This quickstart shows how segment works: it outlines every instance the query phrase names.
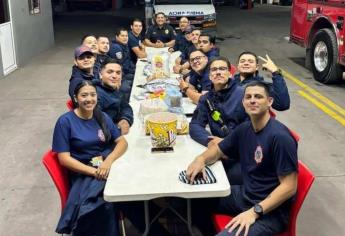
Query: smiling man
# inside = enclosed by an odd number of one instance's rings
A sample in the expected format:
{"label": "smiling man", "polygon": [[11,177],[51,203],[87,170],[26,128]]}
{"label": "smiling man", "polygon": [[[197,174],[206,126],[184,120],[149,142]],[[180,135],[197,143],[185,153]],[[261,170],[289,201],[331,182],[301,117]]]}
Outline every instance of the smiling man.
{"label": "smiling man", "polygon": [[175,38],[176,34],[172,26],[168,25],[166,22],[166,17],[164,13],[163,12],[159,12],[155,14],[155,24],[149,27],[146,33],[145,38],[145,44],[150,47],[160,48],[167,47],[173,47],[175,43]]}
{"label": "smiling man", "polygon": [[231,194],[227,197],[215,199],[205,199],[200,203],[194,204],[195,221],[205,235],[215,235],[212,223],[211,213],[218,212],[235,216],[218,236],[229,236],[242,235],[246,236],[275,235],[285,230],[288,222],[291,204],[297,189],[297,174],[298,170],[297,143],[290,133],[287,127],[275,119],[270,118],[269,110],[273,102],[268,85],[260,81],[253,81],[245,86],[244,97],[242,102],[246,112],[250,116],[250,121],[245,122],[240,125],[218,145],[213,145],[200,155],[188,166],[187,176],[192,182],[199,173],[205,174],[205,167],[226,156],[229,160],[234,159],[239,159],[241,165],[243,184],[237,185],[231,185]]}
{"label": "smiling man", "polygon": [[143,39],[141,34],[143,28],[143,24],[141,20],[137,18],[134,18],[131,25],[131,30],[128,34],[128,45],[130,50],[131,59],[134,64],[136,63],[138,58],[145,58],[148,56],[147,55],[145,51],[145,47],[142,41]]}
{"label": "smiling man", "polygon": [[100,74],[101,84],[97,85],[98,103],[101,110],[106,113],[121,130],[121,134],[124,135],[128,133],[129,129],[133,122],[133,111],[131,107],[119,91],[121,86],[122,74],[122,69],[120,64],[116,60],[112,59],[108,59],[102,64]]}

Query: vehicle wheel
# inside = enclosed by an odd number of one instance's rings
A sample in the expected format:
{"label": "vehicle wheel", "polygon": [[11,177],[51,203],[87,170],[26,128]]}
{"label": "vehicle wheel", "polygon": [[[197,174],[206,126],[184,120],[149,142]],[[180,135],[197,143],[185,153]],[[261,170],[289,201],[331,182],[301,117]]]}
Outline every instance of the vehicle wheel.
{"label": "vehicle wheel", "polygon": [[312,70],[315,79],[320,82],[327,84],[332,83],[339,81],[342,77],[342,70],[341,66],[337,63],[338,53],[338,49],[337,44],[336,37],[332,30],[328,29],[322,29],[317,32],[312,40],[310,58]]}

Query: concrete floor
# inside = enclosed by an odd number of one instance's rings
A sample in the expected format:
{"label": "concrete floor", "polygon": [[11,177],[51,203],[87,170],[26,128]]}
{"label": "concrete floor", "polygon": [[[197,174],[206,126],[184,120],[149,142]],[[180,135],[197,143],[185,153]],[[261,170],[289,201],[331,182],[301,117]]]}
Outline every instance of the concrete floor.
{"label": "concrete floor", "polygon": [[[0,175],[0,235],[23,236],[44,236],[55,235],[54,231],[60,212],[60,204],[58,194],[41,162],[42,154],[51,147],[52,130],[58,116],[67,110],[65,104],[69,79],[73,57],[73,48],[77,46],[82,35],[90,32],[112,35],[118,25],[128,25],[129,17],[142,16],[143,10],[138,11],[126,9],[116,13],[76,13],[55,17],[55,32],[56,46],[32,59],[32,61],[0,81],[0,94],[4,97],[0,101],[1,118],[0,131],[0,152],[3,159]],[[308,236],[343,235],[345,230],[345,141],[345,130],[343,126],[300,96],[298,92],[301,88],[287,79],[292,101],[291,110],[278,114],[278,118],[302,136],[299,146],[299,158],[307,164],[317,177],[299,215],[297,229],[298,235]],[[221,54],[229,57],[231,62],[235,62],[238,54],[244,50],[251,50],[260,55],[269,54],[276,63],[302,81],[339,105],[345,108],[345,85],[325,86],[314,81],[311,74],[303,66],[304,50],[295,45],[287,43],[283,38],[289,34],[290,7],[260,6],[248,11],[230,7],[219,7],[218,16],[219,34],[227,39],[219,43]]]}

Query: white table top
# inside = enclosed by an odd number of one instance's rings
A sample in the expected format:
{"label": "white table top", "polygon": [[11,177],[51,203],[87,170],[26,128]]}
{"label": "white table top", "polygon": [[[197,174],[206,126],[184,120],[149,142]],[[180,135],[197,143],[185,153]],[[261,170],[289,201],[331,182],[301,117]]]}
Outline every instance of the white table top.
{"label": "white table top", "polygon": [[[146,82],[142,72],[146,62],[138,61],[132,91],[130,102],[133,108],[134,116],[134,122],[129,134],[125,136],[128,142],[128,148],[125,154],[113,163],[108,178],[104,191],[104,200],[112,202],[129,201],[148,200],[161,197],[203,198],[206,197],[218,197],[230,195],[230,186],[225,172],[221,162],[214,163],[211,168],[217,180],[216,184],[194,185],[185,184],[179,181],[178,177],[179,173],[187,168],[187,167],[196,156],[205,150],[205,147],[192,140],[189,135],[178,135],[173,153],[151,153],[151,142],[150,137],[144,134],[144,126],[141,122],[138,115],[140,103],[133,95],[143,92],[141,88],[135,86]],[[196,106],[186,99],[183,104],[192,108]]]}

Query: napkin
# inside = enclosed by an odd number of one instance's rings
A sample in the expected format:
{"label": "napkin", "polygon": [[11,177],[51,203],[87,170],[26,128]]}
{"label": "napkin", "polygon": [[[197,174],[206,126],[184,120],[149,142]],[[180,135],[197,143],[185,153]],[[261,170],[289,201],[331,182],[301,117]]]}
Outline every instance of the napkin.
{"label": "napkin", "polygon": [[[193,183],[191,183],[192,185],[209,184],[216,183],[217,181],[213,173],[210,168],[206,166],[205,168],[206,176],[207,177],[206,180],[202,178],[202,175],[198,176],[194,179]],[[186,176],[186,170],[179,172],[179,180],[184,183],[189,184],[189,181]]]}

